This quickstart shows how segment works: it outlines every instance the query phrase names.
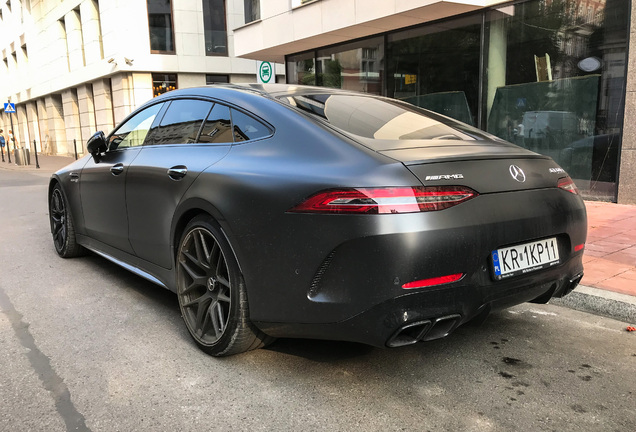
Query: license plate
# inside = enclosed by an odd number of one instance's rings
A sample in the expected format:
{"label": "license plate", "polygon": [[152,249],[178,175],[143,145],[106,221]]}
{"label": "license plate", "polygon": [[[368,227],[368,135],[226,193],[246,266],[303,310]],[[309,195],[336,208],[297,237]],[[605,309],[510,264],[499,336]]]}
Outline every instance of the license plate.
{"label": "license plate", "polygon": [[499,280],[506,278],[535,271],[561,263],[560,262],[557,239],[555,237],[542,240],[498,249],[491,252],[495,279]]}

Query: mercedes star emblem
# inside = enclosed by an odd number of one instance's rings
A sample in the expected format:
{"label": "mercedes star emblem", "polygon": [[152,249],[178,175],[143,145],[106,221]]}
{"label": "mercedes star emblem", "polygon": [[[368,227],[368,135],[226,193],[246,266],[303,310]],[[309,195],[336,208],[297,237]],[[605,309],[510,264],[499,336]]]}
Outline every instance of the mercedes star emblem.
{"label": "mercedes star emblem", "polygon": [[525,182],[526,178],[525,174],[521,168],[515,165],[510,165],[509,170],[510,173],[513,178],[517,181],[522,183]]}

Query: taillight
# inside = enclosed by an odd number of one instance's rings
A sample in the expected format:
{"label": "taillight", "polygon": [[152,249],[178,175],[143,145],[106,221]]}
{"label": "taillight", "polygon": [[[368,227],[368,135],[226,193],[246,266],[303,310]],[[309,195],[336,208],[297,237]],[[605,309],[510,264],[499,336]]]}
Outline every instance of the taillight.
{"label": "taillight", "polygon": [[579,193],[577,188],[575,184],[571,178],[569,177],[566,177],[559,179],[558,184],[557,186],[562,189],[566,191],[570,192],[574,194],[578,194]]}
{"label": "taillight", "polygon": [[464,275],[463,273],[455,274],[437,277],[415,281],[407,283],[401,286],[404,289],[410,289],[427,287],[445,284],[455,282],[461,279]]}
{"label": "taillight", "polygon": [[311,196],[296,206],[289,210],[290,212],[307,213],[363,214],[384,214],[422,212],[442,210],[464,202],[479,194],[470,188],[459,186],[438,187],[398,187],[376,188],[357,188],[335,189],[322,191]]}

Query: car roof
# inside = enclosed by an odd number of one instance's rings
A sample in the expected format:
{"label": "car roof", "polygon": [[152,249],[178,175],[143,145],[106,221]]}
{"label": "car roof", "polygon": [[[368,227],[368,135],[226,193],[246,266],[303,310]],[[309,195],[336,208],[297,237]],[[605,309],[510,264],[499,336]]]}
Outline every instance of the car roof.
{"label": "car roof", "polygon": [[155,102],[159,100],[187,96],[206,96],[211,97],[218,96],[219,90],[227,95],[233,93],[237,96],[241,94],[249,95],[248,94],[260,96],[270,99],[276,99],[282,96],[290,96],[314,94],[348,94],[362,96],[375,96],[362,93],[326,87],[286,84],[260,84],[256,83],[240,84],[231,84],[219,83],[206,86],[187,88],[171,91],[163,94],[155,99]]}

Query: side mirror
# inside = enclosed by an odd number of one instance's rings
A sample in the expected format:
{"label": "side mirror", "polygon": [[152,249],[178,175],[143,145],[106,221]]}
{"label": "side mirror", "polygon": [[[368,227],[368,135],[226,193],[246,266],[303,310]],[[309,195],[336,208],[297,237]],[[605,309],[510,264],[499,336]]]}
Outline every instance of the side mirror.
{"label": "side mirror", "polygon": [[88,152],[94,156],[98,156],[103,153],[107,150],[107,145],[105,136],[103,132],[99,131],[94,134],[87,142],[87,148]]}

